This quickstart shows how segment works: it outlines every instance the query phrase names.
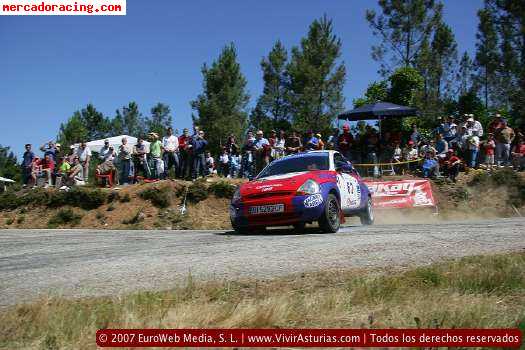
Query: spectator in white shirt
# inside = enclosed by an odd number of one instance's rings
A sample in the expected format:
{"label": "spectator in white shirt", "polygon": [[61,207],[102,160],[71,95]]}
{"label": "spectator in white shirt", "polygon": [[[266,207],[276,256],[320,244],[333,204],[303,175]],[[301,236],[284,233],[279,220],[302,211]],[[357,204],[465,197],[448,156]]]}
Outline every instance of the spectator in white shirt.
{"label": "spectator in white shirt", "polygon": [[91,158],[92,153],[91,152],[90,148],[87,146],[85,142],[82,142],[76,153],[79,159],[80,164],[82,165],[83,171],[84,181],[86,182],[88,181],[89,165]]}
{"label": "spectator in white shirt", "polygon": [[175,175],[179,174],[179,158],[178,154],[179,148],[179,144],[178,137],[173,134],[173,130],[170,126],[167,129],[167,135],[162,138],[163,157],[164,165],[164,178],[168,178],[169,169],[173,167]]}

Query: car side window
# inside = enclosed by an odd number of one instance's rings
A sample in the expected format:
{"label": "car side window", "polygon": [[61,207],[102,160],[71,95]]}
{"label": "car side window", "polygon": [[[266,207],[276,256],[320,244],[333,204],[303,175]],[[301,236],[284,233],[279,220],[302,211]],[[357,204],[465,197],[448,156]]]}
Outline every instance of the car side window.
{"label": "car side window", "polygon": [[339,153],[335,153],[334,156],[334,163],[337,168],[337,165],[342,163],[346,163],[346,161],[344,157]]}

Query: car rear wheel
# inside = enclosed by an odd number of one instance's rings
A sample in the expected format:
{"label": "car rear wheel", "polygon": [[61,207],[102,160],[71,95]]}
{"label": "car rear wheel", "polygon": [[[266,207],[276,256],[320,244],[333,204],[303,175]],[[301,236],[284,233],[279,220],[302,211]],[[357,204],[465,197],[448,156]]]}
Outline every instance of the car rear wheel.
{"label": "car rear wheel", "polygon": [[361,215],[360,216],[360,220],[362,225],[372,225],[374,222],[374,216],[373,209],[372,200],[369,196],[365,209]]}
{"label": "car rear wheel", "polygon": [[324,211],[319,220],[319,225],[322,230],[327,233],[334,233],[338,231],[340,226],[340,207],[339,202],[335,195],[329,194],[326,202]]}

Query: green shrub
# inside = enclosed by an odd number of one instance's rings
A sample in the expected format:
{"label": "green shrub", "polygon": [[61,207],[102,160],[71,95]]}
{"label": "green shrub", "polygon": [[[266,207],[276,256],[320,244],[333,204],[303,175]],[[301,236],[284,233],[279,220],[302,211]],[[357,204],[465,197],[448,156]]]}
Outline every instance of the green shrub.
{"label": "green shrub", "polygon": [[105,203],[107,199],[108,195],[104,192],[98,189],[91,190],[78,188],[73,188],[72,190],[65,192],[55,192],[49,199],[47,205],[49,207],[58,207],[66,205],[77,207],[88,210],[96,209]]}
{"label": "green shrub", "polygon": [[138,195],[145,200],[149,200],[153,205],[159,208],[166,208],[170,206],[171,202],[171,189],[168,187],[162,187],[160,188],[154,187],[143,190]]}
{"label": "green shrub", "polygon": [[16,209],[19,205],[20,200],[18,196],[17,197],[15,193],[9,192],[7,192],[0,195],[0,210],[9,210]]}
{"label": "green shrub", "polygon": [[197,181],[188,187],[187,192],[187,199],[189,202],[196,203],[206,199],[208,196],[208,191],[205,184],[203,182]]}
{"label": "green shrub", "polygon": [[48,222],[48,228],[55,228],[62,225],[66,225],[75,226],[79,224],[82,216],[77,214],[72,210],[68,208],[69,209],[63,209],[59,210],[56,214],[51,217]]}
{"label": "green shrub", "polygon": [[144,220],[145,216],[143,212],[142,213],[142,208],[138,210],[134,216],[129,219],[125,219],[121,222],[124,224],[129,225],[134,225]]}
{"label": "green shrub", "polygon": [[231,199],[237,187],[225,181],[219,181],[214,183],[209,186],[208,190],[213,193],[216,197],[221,198],[226,198]]}
{"label": "green shrub", "polygon": [[5,220],[5,224],[8,225],[9,225],[13,224],[14,220],[13,218],[9,218]]}
{"label": "green shrub", "polygon": [[120,196],[119,192],[115,191],[112,191],[112,192],[108,194],[107,201],[107,203],[111,203],[115,201],[119,201],[120,200]]}

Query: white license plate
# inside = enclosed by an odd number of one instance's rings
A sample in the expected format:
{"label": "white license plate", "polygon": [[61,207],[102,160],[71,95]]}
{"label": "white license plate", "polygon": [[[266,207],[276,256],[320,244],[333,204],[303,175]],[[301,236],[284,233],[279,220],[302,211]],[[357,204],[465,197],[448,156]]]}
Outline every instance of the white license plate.
{"label": "white license plate", "polygon": [[252,214],[262,214],[277,213],[284,212],[284,204],[275,204],[273,205],[253,206],[249,208],[249,213]]}

